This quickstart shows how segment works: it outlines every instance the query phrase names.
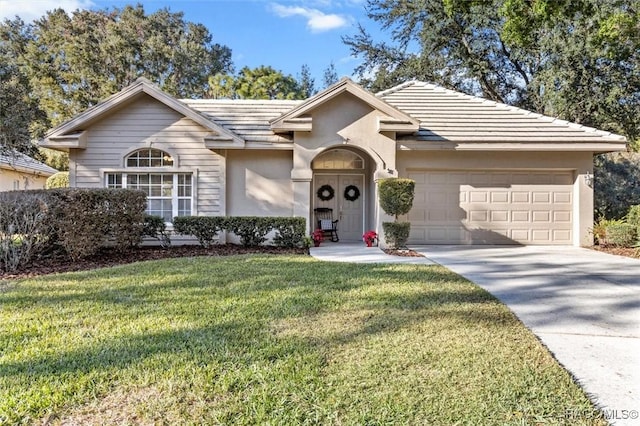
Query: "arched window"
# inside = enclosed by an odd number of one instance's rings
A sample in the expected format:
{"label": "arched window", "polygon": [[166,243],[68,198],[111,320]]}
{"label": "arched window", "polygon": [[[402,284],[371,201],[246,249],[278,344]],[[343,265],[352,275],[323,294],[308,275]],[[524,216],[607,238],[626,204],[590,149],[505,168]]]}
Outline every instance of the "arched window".
{"label": "arched window", "polygon": [[312,165],[312,169],[364,169],[364,162],[363,158],[351,151],[343,149],[334,149],[323,153],[313,160]]}
{"label": "arched window", "polygon": [[[159,149],[145,148],[133,152],[125,157],[125,171],[119,172],[110,172],[105,174],[105,185],[109,188],[125,188],[141,190],[147,194],[147,213],[153,215],[162,217],[166,223],[172,223],[173,217],[191,215],[193,210],[193,178],[191,173],[176,173],[165,169],[174,166],[174,161],[171,155]],[[153,170],[147,171],[139,170],[148,168]]]}

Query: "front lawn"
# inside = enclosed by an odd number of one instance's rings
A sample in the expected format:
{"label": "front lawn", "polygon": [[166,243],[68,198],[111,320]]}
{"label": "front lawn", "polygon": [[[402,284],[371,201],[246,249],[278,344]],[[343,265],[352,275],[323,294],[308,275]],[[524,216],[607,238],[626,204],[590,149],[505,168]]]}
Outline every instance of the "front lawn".
{"label": "front lawn", "polygon": [[95,424],[471,424],[606,424],[581,390],[528,330],[502,305],[482,289],[439,266],[341,264],[320,262],[305,256],[246,255],[221,258],[183,258],[139,263],[94,271],[47,276],[18,282],[0,283],[0,423]]}

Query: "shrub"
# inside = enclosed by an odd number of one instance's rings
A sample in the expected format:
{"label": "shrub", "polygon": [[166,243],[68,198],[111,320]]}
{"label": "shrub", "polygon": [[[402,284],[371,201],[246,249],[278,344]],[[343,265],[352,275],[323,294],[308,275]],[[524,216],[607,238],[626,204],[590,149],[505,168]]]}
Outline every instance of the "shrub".
{"label": "shrub", "polygon": [[63,172],[58,172],[47,178],[45,185],[45,189],[66,188],[70,187],[69,180],[69,171],[61,171]]}
{"label": "shrub", "polygon": [[626,223],[618,223],[610,224],[606,229],[606,245],[609,245],[617,247],[631,247],[637,242],[637,227],[631,224]]}
{"label": "shrub", "polygon": [[410,229],[410,222],[383,222],[383,229],[385,236],[386,241],[389,246],[394,249],[405,247],[407,241],[409,237]]}
{"label": "shrub", "polygon": [[305,230],[305,222],[304,218],[272,217],[271,222],[272,229],[276,231],[273,241],[274,244],[279,247],[291,248],[304,246]]}
{"label": "shrub", "polygon": [[183,216],[181,217],[175,217],[173,222],[174,230],[177,234],[186,235],[192,235],[196,237],[202,247],[208,248],[213,244],[219,232],[225,229],[226,218],[218,216]]}
{"label": "shrub", "polygon": [[166,224],[163,218],[159,216],[150,215],[146,214],[144,219],[143,232],[142,231],[143,236],[147,236],[158,240],[163,248],[167,248],[171,245],[171,241],[169,233],[166,228]]}
{"label": "shrub", "polygon": [[56,201],[53,205],[52,214],[54,218],[57,240],[71,258],[76,259],[91,256],[110,241],[114,243],[117,249],[122,250],[137,245],[141,240],[146,202],[145,192],[135,190],[119,189],[84,189],[74,188],[72,189],[55,189],[46,192]]}
{"label": "shrub", "polygon": [[12,272],[28,265],[33,259],[44,251],[50,242],[51,226],[48,204],[45,195],[36,193],[12,192],[8,193],[0,193],[0,271]]}
{"label": "shrub", "polygon": [[274,218],[270,217],[263,217],[247,216],[245,217],[231,217],[227,219],[227,230],[239,236],[241,244],[246,247],[259,246],[267,240],[266,236],[272,229],[272,222]]}

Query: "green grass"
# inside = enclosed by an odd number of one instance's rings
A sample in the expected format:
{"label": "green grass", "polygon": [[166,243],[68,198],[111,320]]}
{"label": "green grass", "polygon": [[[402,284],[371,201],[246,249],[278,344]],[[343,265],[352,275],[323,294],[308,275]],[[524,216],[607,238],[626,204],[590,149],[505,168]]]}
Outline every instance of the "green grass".
{"label": "green grass", "polygon": [[5,284],[0,289],[0,423],[138,424],[443,424],[606,424],[578,386],[530,332],[503,305],[477,286],[439,266],[335,264],[319,262],[304,256],[239,256],[224,258],[187,258],[142,263],[80,273],[61,274]]}

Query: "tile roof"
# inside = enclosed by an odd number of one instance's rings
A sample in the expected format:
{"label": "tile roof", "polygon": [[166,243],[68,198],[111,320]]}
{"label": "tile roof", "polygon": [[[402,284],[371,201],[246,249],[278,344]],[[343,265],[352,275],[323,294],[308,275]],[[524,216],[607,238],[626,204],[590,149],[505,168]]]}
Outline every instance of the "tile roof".
{"label": "tile roof", "polygon": [[567,142],[620,143],[625,141],[624,137],[618,135],[535,113],[511,106],[468,95],[419,81],[411,81],[381,92],[377,94],[381,99],[421,121],[420,129],[417,135],[400,136],[399,140],[410,140],[420,142],[531,142],[546,143]]}
{"label": "tile roof", "polygon": [[293,140],[287,135],[275,134],[270,127],[270,120],[274,119],[289,111],[304,102],[299,100],[249,100],[207,99],[198,100],[190,99],[181,99],[181,101],[191,108],[203,114],[249,142],[269,142],[273,143],[284,142],[289,142]]}
{"label": "tile roof", "polygon": [[21,153],[16,152],[9,154],[0,154],[0,168],[3,168],[13,170],[19,170],[25,172],[30,172],[35,174],[39,174],[47,176],[51,176],[59,171],[26,155]]}

